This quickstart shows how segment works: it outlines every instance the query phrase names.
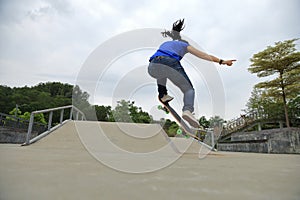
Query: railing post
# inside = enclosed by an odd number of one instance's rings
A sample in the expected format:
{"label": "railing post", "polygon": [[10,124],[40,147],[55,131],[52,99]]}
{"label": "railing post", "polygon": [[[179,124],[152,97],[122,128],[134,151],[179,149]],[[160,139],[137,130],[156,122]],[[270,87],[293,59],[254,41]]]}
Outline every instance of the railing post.
{"label": "railing post", "polygon": [[262,129],[261,123],[259,121],[258,126],[258,131],[261,131]]}
{"label": "railing post", "polygon": [[70,120],[72,120],[73,110],[73,105],[70,110]]}
{"label": "railing post", "polygon": [[76,111],[76,120],[78,120],[79,116],[79,111]]}
{"label": "railing post", "polygon": [[60,123],[61,125],[63,121],[64,109],[62,109],[60,115]]}
{"label": "railing post", "polygon": [[280,120],[279,125],[280,129],[284,128],[283,127],[283,122],[281,121]]}
{"label": "railing post", "polygon": [[215,143],[214,135],[215,131],[214,130],[211,134],[212,144],[211,142],[212,149],[214,149]]}
{"label": "railing post", "polygon": [[49,131],[51,129],[52,119],[53,115],[53,111],[51,111],[49,115],[48,128]]}
{"label": "railing post", "polygon": [[34,120],[34,113],[32,112],[30,116],[29,127],[28,125],[28,130],[26,138],[25,144],[29,144],[29,143],[31,136],[32,129]]}

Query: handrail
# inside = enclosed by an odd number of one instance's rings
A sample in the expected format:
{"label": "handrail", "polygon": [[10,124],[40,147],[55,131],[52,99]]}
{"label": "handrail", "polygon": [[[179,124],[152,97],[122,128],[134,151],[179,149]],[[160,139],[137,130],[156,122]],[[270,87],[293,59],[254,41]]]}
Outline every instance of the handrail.
{"label": "handrail", "polygon": [[225,139],[229,137],[234,133],[239,131],[243,131],[256,125],[260,126],[257,128],[261,129],[261,124],[265,123],[274,122],[279,123],[280,127],[281,127],[284,120],[279,118],[280,117],[269,116],[268,114],[262,113],[257,110],[253,110],[255,111],[252,111],[242,115],[238,118],[236,118],[227,122],[223,131],[220,137],[221,138]]}
{"label": "handrail", "polygon": [[225,128],[227,134],[234,132],[257,121],[258,120],[263,120],[268,119],[268,115],[264,114],[261,114],[257,111],[253,111],[242,115],[238,118],[228,121]]}
{"label": "handrail", "polygon": [[[81,120],[86,120],[86,118],[83,112],[73,105],[67,105],[69,106],[64,106],[60,107],[47,109],[36,111],[31,112],[29,123],[28,130],[25,143],[22,145],[28,145],[40,139],[59,127],[62,126],[65,121],[63,120],[64,116],[64,110],[66,109],[70,109],[70,116],[68,120],[72,120],[72,117],[74,118],[73,119],[78,120],[79,118],[79,116],[81,116]],[[39,114],[40,113],[49,113],[48,128],[45,132],[30,140],[32,131],[34,120],[34,118],[35,114]],[[58,110],[62,111],[60,113],[60,120],[58,125],[53,127],[52,126],[53,112],[56,111],[60,111]],[[74,110],[75,112],[75,118],[73,117]]]}

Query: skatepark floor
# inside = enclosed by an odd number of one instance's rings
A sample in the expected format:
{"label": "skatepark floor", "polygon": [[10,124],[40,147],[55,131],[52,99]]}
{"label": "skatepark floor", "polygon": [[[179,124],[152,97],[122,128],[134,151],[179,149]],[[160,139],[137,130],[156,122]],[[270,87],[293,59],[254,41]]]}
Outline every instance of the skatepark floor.
{"label": "skatepark floor", "polygon": [[[92,132],[94,124],[82,124],[75,122],[69,122],[41,140],[29,146],[23,146],[12,144],[0,144],[0,196],[0,200],[25,199],[136,199],[219,199],[225,200],[242,199],[278,199],[287,200],[292,199],[296,200],[300,199],[300,155],[240,153],[218,152],[198,153],[191,150],[181,154],[169,164],[158,169],[138,173],[128,172],[111,167],[95,157],[82,141],[82,136],[75,133],[81,128],[87,132]],[[121,166],[133,165],[144,167],[141,163],[125,163],[127,158],[122,153],[106,151],[105,157]],[[139,152],[154,146],[159,146],[163,144],[161,134],[157,134],[161,136],[151,137],[151,144],[146,142],[136,148]],[[175,156],[167,151],[160,156],[151,157],[147,154],[142,154],[141,159],[145,161],[161,162]],[[129,148],[133,146],[126,138],[118,141],[115,137],[120,137],[115,135],[109,137],[116,139],[116,143]],[[104,132],[118,132],[112,124],[104,124],[102,127]],[[175,139],[174,143],[181,143],[188,139]],[[153,128],[147,126],[144,133]],[[102,142],[96,141],[97,145],[101,146]],[[89,133],[89,137],[95,138],[95,136]]]}

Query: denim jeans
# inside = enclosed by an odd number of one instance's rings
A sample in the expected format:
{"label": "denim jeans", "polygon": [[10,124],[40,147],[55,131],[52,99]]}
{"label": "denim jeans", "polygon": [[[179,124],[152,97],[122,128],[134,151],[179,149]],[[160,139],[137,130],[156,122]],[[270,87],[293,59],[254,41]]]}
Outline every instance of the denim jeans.
{"label": "denim jeans", "polygon": [[194,111],[194,104],[195,92],[192,84],[190,80],[179,61],[173,58],[164,56],[159,56],[153,59],[152,59],[148,67],[148,72],[153,78],[157,79],[158,90],[160,99],[165,94],[167,94],[167,90],[166,86],[167,80],[168,79],[174,84],[178,87],[180,88],[184,95],[183,102],[184,102],[183,111],[188,110],[192,112]]}

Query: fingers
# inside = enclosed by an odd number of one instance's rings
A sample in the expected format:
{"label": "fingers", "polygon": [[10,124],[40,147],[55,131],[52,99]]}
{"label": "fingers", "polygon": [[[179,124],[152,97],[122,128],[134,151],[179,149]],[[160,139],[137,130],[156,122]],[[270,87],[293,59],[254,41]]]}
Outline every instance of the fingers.
{"label": "fingers", "polygon": [[226,60],[222,62],[223,65],[232,66],[233,62],[238,61],[236,59],[232,59],[230,60]]}
{"label": "fingers", "polygon": [[238,61],[235,59],[231,59],[233,60],[227,60],[226,63],[228,66],[232,66],[233,62]]}

